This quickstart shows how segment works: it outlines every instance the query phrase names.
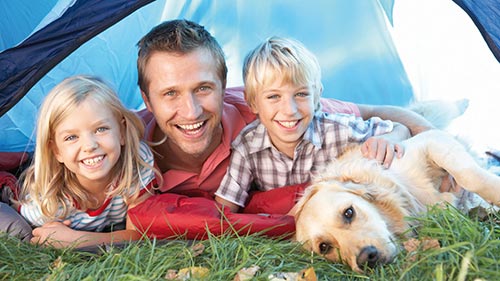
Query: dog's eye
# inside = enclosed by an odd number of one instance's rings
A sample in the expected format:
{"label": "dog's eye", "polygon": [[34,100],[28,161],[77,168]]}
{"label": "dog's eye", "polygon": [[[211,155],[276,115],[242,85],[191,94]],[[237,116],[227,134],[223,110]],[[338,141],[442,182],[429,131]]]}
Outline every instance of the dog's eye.
{"label": "dog's eye", "polygon": [[329,243],[323,242],[319,244],[319,250],[320,254],[324,254],[323,255],[327,254],[331,251],[332,247]]}
{"label": "dog's eye", "polygon": [[343,215],[345,220],[349,222],[354,218],[355,214],[354,208],[351,206],[347,208],[344,211]]}

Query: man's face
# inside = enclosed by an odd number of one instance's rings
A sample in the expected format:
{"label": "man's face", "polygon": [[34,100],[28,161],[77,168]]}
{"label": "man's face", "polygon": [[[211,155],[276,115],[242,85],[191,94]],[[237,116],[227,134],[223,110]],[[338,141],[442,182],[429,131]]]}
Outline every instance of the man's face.
{"label": "man's face", "polygon": [[148,97],[143,92],[143,98],[148,109],[155,116],[158,126],[167,137],[167,141],[175,145],[185,153],[195,157],[201,157],[209,155],[221,141],[220,135],[222,130],[221,123],[223,100],[223,88],[221,80],[218,76],[215,61],[211,54],[202,48],[187,54],[179,54],[163,52],[153,53],[146,66],[145,72],[148,82]]}

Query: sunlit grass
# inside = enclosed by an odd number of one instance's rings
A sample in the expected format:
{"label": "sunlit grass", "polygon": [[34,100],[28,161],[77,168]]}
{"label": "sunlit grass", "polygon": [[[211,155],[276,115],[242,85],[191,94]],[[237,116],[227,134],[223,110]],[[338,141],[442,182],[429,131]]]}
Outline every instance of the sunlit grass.
{"label": "sunlit grass", "polygon": [[[106,249],[97,253],[93,253],[71,250],[60,250],[39,247],[23,243],[4,235],[0,235],[0,280],[164,280],[169,270],[177,270],[188,267],[204,267],[209,269],[209,274],[204,280],[232,280],[239,270],[256,264],[260,269],[252,280],[266,280],[270,274],[278,272],[296,272],[313,266],[319,280],[495,280],[500,280],[500,236],[499,215],[495,214],[483,222],[464,215],[454,209],[431,209],[427,216],[415,219],[422,225],[418,228],[419,238],[429,237],[439,241],[441,248],[414,253],[415,260],[410,260],[407,252],[402,251],[393,264],[382,266],[364,274],[355,273],[345,266],[328,262],[321,257],[304,251],[301,246],[288,240],[271,239],[256,235],[244,236],[225,235],[201,241],[145,241]],[[197,251],[199,244],[204,245]]]}

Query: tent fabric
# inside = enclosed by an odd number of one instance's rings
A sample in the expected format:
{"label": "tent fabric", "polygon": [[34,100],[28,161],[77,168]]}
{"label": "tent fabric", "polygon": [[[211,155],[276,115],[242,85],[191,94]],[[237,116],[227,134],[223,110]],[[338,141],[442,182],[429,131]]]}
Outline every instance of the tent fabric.
{"label": "tent fabric", "polygon": [[[241,86],[241,65],[244,55],[259,42],[272,35],[289,36],[301,40],[318,56],[323,70],[324,96],[360,103],[405,105],[414,98],[414,90],[393,41],[388,24],[393,24],[393,18],[394,0],[347,1],[339,0],[317,0],[310,2],[295,0],[257,1],[143,1],[54,0],[38,1],[21,0],[1,2],[0,19],[0,46],[3,50],[0,55],[0,151],[33,151],[33,132],[38,107],[45,94],[65,77],[77,74],[96,74],[108,81],[115,87],[126,106],[139,110],[143,105],[136,82],[137,78],[135,63],[137,52],[135,44],[142,35],[161,21],[176,18],[185,18],[204,24],[220,42],[227,56],[229,69],[228,86]],[[494,54],[498,59],[499,33],[499,5],[496,0],[475,1],[471,0],[453,0],[472,18]],[[59,4],[67,9],[60,17],[54,16],[54,21],[42,24]]]}
{"label": "tent fabric", "polygon": [[35,83],[56,65],[82,44],[139,8],[154,0],[128,1],[130,0],[110,1],[89,0],[87,1],[78,1],[65,12],[63,16],[48,25],[28,38],[19,45],[3,52],[0,57],[0,64],[2,68],[0,75],[0,117],[4,114],[24,96]]}
{"label": "tent fabric", "polygon": [[[32,151],[34,147],[33,138],[33,127],[38,107],[45,94],[65,77],[76,74],[92,74],[99,75],[115,87],[126,106],[139,110],[143,105],[137,85],[135,62],[137,56],[136,41],[155,25],[164,20],[176,18],[186,18],[203,24],[219,41],[225,51],[230,71],[228,75],[228,86],[238,86],[242,85],[241,66],[244,55],[261,41],[272,35],[293,37],[302,41],[317,54],[322,64],[325,90],[324,96],[358,102],[380,104],[385,103],[398,105],[407,103],[412,97],[412,89],[386,26],[387,17],[384,9],[378,0],[367,1],[317,0],[312,4],[297,0],[261,1],[257,3],[250,1],[165,1],[157,0],[145,6],[82,45],[49,72],[33,87],[18,88],[6,85],[2,87],[2,101],[13,100],[11,94],[5,92],[6,87],[16,92],[18,98],[29,89],[27,94],[0,118],[0,151]],[[78,1],[73,5],[97,5],[100,1]],[[1,84],[10,83],[13,74],[0,80]],[[392,1],[384,0],[384,7],[389,7]],[[319,17],[319,22],[304,19]],[[11,53],[8,47],[0,56]],[[86,18],[86,13],[74,16]],[[22,62],[25,56],[14,58]],[[0,16],[0,26],[8,26],[3,24]],[[79,21],[73,17],[69,22]],[[16,2],[22,3],[29,0],[21,0]],[[67,16],[67,11],[61,18]]]}
{"label": "tent fabric", "polygon": [[480,1],[466,0],[452,0],[458,5],[469,15],[481,33],[490,49],[498,61],[500,61],[500,4],[498,0],[484,0]]}

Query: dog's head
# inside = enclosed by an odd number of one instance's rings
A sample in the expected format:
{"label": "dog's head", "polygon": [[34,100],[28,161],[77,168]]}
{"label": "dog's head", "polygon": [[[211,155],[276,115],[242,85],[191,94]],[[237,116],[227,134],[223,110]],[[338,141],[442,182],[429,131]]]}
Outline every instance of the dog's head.
{"label": "dog's head", "polygon": [[[408,226],[404,220],[406,214],[391,206],[391,198],[382,202],[377,200],[376,187],[369,187],[365,185],[351,182],[341,182],[334,179],[315,183],[306,190],[304,195],[293,210],[296,221],[296,240],[302,243],[307,250],[313,251],[332,261],[348,264],[354,270],[360,272],[364,266],[373,267],[378,264],[384,264],[392,261],[398,251],[395,236],[406,230]],[[388,216],[392,217],[389,221]]]}

